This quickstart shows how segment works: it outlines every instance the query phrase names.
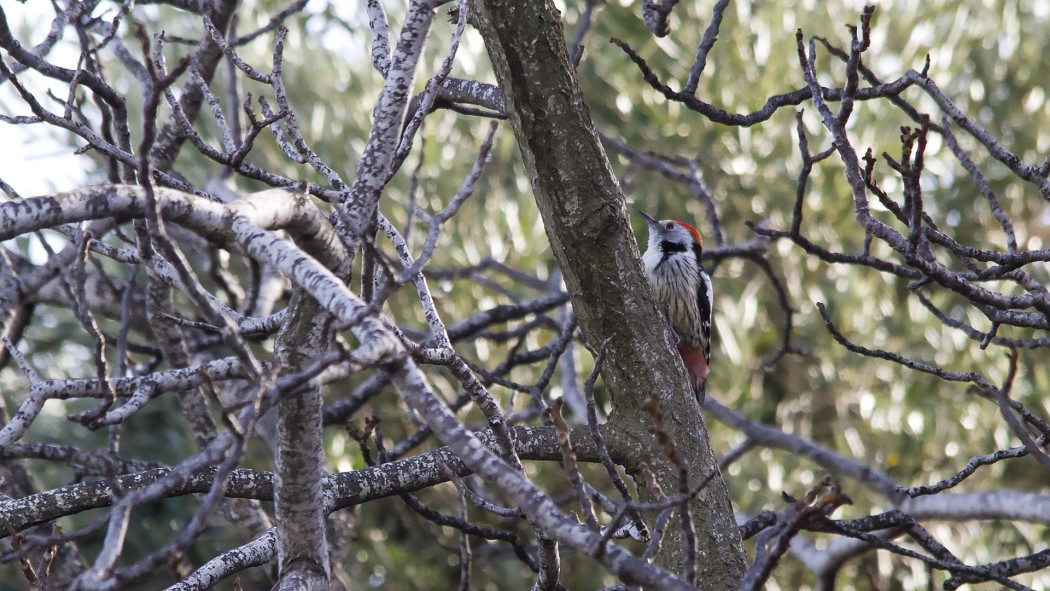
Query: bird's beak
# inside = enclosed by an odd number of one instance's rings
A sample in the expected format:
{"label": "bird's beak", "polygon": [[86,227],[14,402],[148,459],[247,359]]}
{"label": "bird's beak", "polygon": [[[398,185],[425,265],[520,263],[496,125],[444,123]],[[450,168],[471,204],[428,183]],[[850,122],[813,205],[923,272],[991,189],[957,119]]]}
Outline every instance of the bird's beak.
{"label": "bird's beak", "polygon": [[650,227],[654,226],[658,226],[659,224],[658,220],[655,219],[644,211],[639,210],[639,214],[645,219]]}

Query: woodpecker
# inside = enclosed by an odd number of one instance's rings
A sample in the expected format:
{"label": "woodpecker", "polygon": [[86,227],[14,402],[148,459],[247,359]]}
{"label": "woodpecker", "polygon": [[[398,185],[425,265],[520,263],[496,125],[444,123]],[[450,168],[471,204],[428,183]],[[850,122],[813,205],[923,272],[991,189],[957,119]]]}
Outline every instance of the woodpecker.
{"label": "woodpecker", "polygon": [[702,407],[705,397],[705,383],[709,372],[713,294],[711,280],[701,263],[702,241],[699,231],[690,224],[676,220],[657,220],[644,212],[638,212],[646,219],[648,226],[648,244],[643,256],[644,266],[659,300],[663,305],[678,339],[677,349],[688,372],[698,402]]}

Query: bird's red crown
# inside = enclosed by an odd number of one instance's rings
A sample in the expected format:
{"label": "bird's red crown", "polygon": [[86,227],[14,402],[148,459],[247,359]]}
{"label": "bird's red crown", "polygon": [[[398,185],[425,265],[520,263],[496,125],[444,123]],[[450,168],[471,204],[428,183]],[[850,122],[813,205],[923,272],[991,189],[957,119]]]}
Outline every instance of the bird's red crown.
{"label": "bird's red crown", "polygon": [[678,224],[687,230],[691,235],[694,241],[702,246],[702,240],[701,235],[697,228],[685,222],[677,220],[674,220],[674,223]]}

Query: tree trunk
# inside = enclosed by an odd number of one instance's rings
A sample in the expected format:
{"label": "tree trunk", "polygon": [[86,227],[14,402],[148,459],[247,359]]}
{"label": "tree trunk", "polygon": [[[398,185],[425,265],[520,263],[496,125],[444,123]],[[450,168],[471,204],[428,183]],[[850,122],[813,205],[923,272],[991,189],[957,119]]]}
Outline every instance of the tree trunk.
{"label": "tree trunk", "polygon": [[[322,393],[320,387],[309,384],[294,391],[284,393],[278,405],[277,443],[275,473],[275,499],[280,577],[279,589],[328,589],[330,585],[329,549],[326,538],[326,516],[321,485],[324,465],[322,426]],[[293,373],[305,367],[313,358],[323,353],[329,340],[330,318],[309,295],[299,290],[288,307],[292,312],[279,336],[277,355],[283,373]]]}
{"label": "tree trunk", "polygon": [[[595,348],[611,337],[602,375],[612,396],[613,410],[607,430],[610,448],[640,484],[644,482],[640,469],[647,462],[664,494],[672,495],[679,491],[679,473],[650,431],[652,421],[642,404],[651,397],[659,399],[667,430],[689,470],[689,482],[694,485],[714,470],[714,479],[688,506],[696,534],[697,582],[707,589],[736,589],[744,570],[744,555],[727,489],[718,471],[706,429],[641,264],[624,199],[594,128],[568,56],[560,16],[552,2],[541,0],[475,0],[472,13],[484,38],[554,254],[560,264],[583,335]],[[681,572],[687,556],[682,528],[672,528],[665,539],[657,562],[673,572]]]}

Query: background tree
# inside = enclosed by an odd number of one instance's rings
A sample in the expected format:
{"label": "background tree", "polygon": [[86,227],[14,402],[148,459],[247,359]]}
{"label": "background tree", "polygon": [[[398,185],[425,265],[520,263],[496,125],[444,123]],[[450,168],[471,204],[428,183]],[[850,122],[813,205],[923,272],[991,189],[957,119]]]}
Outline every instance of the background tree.
{"label": "background tree", "polygon": [[[42,186],[22,169],[2,173],[0,291],[4,346],[0,353],[3,557],[9,588],[155,588],[368,586],[391,589],[646,586],[661,588],[922,588],[984,582],[1016,589],[1046,586],[1048,501],[1045,349],[1048,173],[1046,10],[1036,3],[1008,2],[990,9],[948,0],[880,6],[645,2],[640,6],[528,3],[292,4],[219,2],[107,3],[56,3],[50,16],[31,4],[0,7],[0,111],[9,145],[67,152],[73,164]],[[698,222],[717,290],[714,368],[701,418],[639,268],[629,217],[636,208]]]}

